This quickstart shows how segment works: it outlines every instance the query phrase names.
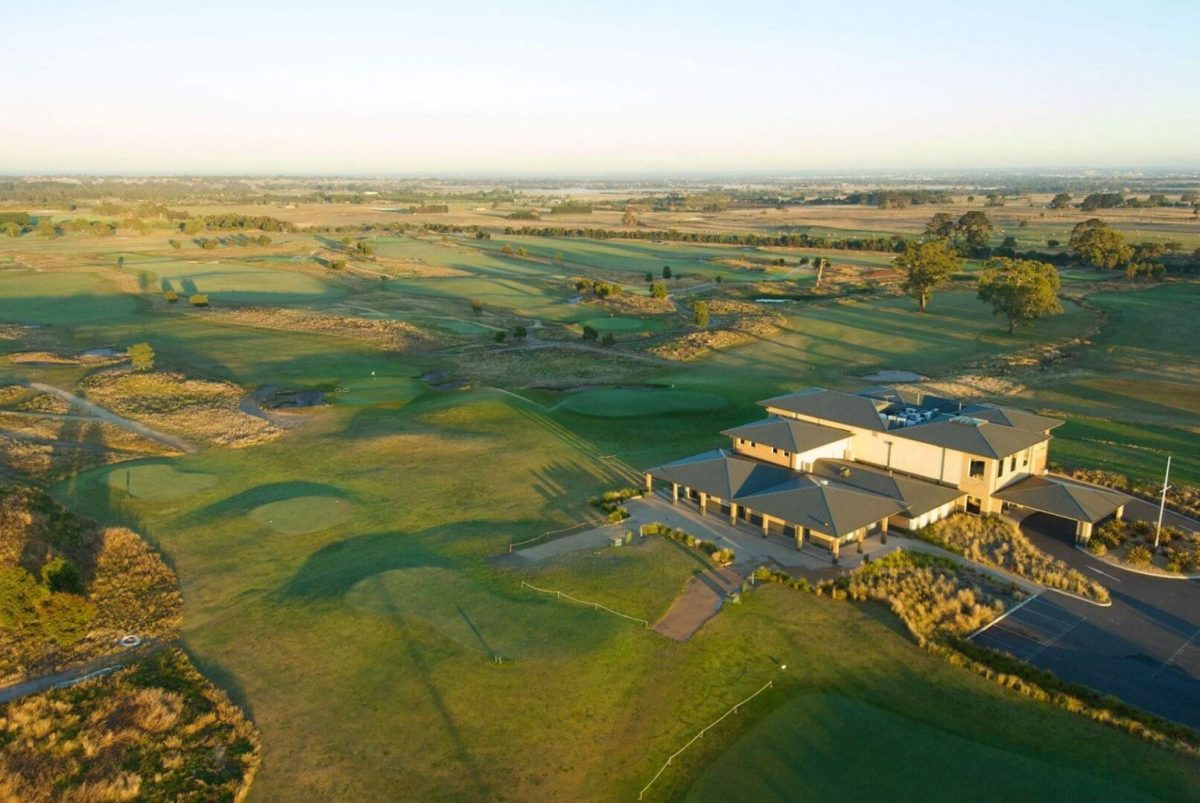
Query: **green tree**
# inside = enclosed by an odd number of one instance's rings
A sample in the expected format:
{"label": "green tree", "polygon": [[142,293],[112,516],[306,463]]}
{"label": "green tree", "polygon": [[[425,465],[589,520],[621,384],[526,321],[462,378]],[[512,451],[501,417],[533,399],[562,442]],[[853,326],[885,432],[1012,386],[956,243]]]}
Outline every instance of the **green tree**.
{"label": "green tree", "polygon": [[668,294],[666,284],[660,281],[656,281],[651,283],[651,294],[653,298],[660,299],[666,298]]}
{"label": "green tree", "polygon": [[599,332],[592,325],[584,325],[582,332],[582,339],[589,341],[595,341],[599,336]]}
{"label": "green tree", "polygon": [[926,312],[927,304],[935,288],[947,280],[959,267],[958,253],[943,238],[920,244],[909,243],[905,248],[894,260],[894,266],[906,272],[902,288],[912,297],[917,300],[919,312]]}
{"label": "green tree", "polygon": [[155,353],[152,347],[147,343],[143,342],[132,345],[128,348],[127,353],[130,358],[132,366],[135,371],[148,371],[153,369],[155,361]]}
{"label": "green tree", "polygon": [[1053,197],[1049,204],[1049,208],[1054,209],[1065,209],[1071,207],[1072,196],[1068,193],[1064,192],[1060,192]]}
{"label": "green tree", "polygon": [[257,237],[257,244],[263,247],[268,246],[272,244],[272,239],[268,235],[264,234]]}
{"label": "green tree", "polygon": [[611,347],[615,343],[615,339],[614,335],[610,332],[603,335],[600,342],[606,347]]}
{"label": "green tree", "polygon": [[1038,261],[998,257],[988,260],[979,279],[978,298],[992,306],[994,314],[1007,318],[1009,334],[1014,333],[1019,324],[1048,315],[1063,312],[1058,296],[1061,282],[1058,272],[1052,265]]}
{"label": "green tree", "polygon": [[525,339],[527,336],[527,328],[522,325],[518,325],[513,328],[512,334],[515,339]]}
{"label": "green tree", "polygon": [[116,261],[116,265],[118,269],[123,268],[125,263],[125,257],[122,255],[117,257]]}
{"label": "green tree", "polygon": [[507,333],[504,330],[494,332],[494,338],[495,342],[499,343],[503,343],[505,341]]}
{"label": "green tree", "polygon": [[83,594],[84,590],[82,578],[76,566],[63,557],[55,557],[42,566],[41,574],[43,582],[51,592],[60,592],[74,594]]}
{"label": "green tree", "polygon": [[22,227],[16,223],[11,221],[4,224],[4,231],[8,237],[18,237],[22,232]]}
{"label": "green tree", "polygon": [[638,217],[633,208],[627,206],[624,211],[622,218],[622,225],[628,227],[636,227],[638,223]]}
{"label": "green tree", "polygon": [[644,277],[644,281],[648,283],[653,282],[653,276],[652,272],[647,271]]}
{"label": "green tree", "polygon": [[46,218],[39,221],[35,228],[35,232],[37,236],[49,239],[53,239],[57,237],[59,233],[57,228],[51,219]]}
{"label": "green tree", "polygon": [[663,279],[670,279],[672,276],[672,271],[670,265],[664,265],[661,274]]}
{"label": "green tree", "polygon": [[182,244],[177,240],[173,239],[169,239],[169,243],[172,249],[176,250],[180,250],[182,248]]}
{"label": "green tree", "polygon": [[708,306],[705,301],[697,301],[693,308],[695,325],[702,329],[708,326],[710,318]]}
{"label": "green tree", "polygon": [[956,227],[956,234],[964,240],[968,247],[977,248],[985,246],[990,238],[992,230],[992,222],[985,212],[977,210],[965,212],[958,220]]}
{"label": "green tree", "polygon": [[177,303],[179,298],[178,293],[174,290],[166,290],[163,294],[164,299],[169,303]]}
{"label": "green tree", "polygon": [[484,303],[482,299],[478,298],[472,298],[470,301],[471,308],[476,315],[482,314],[484,307]]}
{"label": "green tree", "polygon": [[1127,244],[1123,234],[1102,224],[1095,226],[1086,226],[1080,223],[1072,233],[1070,244],[1078,259],[1099,269],[1116,269],[1129,263],[1135,254],[1133,248]]}
{"label": "green tree", "polygon": [[955,232],[955,222],[953,217],[950,213],[944,212],[937,212],[926,224],[924,230],[924,236],[928,239],[944,239],[952,237]]}

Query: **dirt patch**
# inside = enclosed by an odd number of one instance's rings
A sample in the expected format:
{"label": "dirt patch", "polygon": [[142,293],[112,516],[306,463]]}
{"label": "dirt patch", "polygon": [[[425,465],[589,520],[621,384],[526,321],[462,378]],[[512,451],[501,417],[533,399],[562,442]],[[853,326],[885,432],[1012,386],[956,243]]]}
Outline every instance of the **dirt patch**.
{"label": "dirt patch", "polygon": [[371,345],[384,351],[409,352],[431,348],[442,344],[431,335],[406,322],[333,315],[306,310],[281,308],[248,307],[211,310],[206,314],[218,314],[223,320],[254,327],[292,331],[298,330],[351,338]]}
{"label": "dirt patch", "polygon": [[233,447],[244,447],[276,439],[284,430],[268,421],[246,413],[240,407],[244,394],[241,388],[230,383],[189,378],[181,374],[165,372],[136,373],[129,371],[115,371],[91,376],[81,385],[88,399],[120,415],[146,425],[196,442]]}

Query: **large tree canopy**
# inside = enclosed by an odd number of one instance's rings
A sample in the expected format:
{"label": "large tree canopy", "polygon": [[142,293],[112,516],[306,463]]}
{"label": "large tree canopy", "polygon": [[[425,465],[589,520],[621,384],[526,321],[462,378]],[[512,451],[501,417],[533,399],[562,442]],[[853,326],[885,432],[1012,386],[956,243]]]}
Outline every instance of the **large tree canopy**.
{"label": "large tree canopy", "polygon": [[988,260],[980,277],[978,295],[981,300],[992,305],[994,314],[1007,318],[1010,334],[1015,332],[1017,325],[1043,316],[1063,312],[1058,296],[1061,281],[1057,270],[1050,264],[1033,260],[998,257]]}
{"label": "large tree canopy", "polygon": [[942,283],[958,268],[959,262],[957,253],[943,238],[920,244],[911,243],[894,260],[894,266],[906,272],[906,277],[902,286],[907,293],[918,301],[919,312],[925,312],[928,300],[936,286]]}
{"label": "large tree canopy", "polygon": [[968,246],[972,248],[984,247],[988,243],[992,230],[992,222],[985,212],[973,210],[962,215],[957,224],[957,234],[962,237]]}
{"label": "large tree canopy", "polygon": [[1132,247],[1127,244],[1123,235],[1119,232],[1110,228],[1100,220],[1093,218],[1076,225],[1073,229],[1070,241],[1070,245],[1078,259],[1097,268],[1114,269],[1129,263],[1134,255]]}
{"label": "large tree canopy", "polygon": [[940,239],[949,238],[953,236],[955,232],[955,221],[952,215],[946,212],[937,212],[925,225],[924,233],[927,239]]}

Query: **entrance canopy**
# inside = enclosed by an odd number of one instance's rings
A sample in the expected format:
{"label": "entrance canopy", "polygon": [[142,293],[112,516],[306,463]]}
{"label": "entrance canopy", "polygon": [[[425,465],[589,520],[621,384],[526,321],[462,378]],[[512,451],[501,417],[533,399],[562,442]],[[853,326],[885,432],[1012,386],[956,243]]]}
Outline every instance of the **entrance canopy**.
{"label": "entrance canopy", "polygon": [[1088,524],[1094,524],[1117,512],[1134,499],[1126,494],[1092,485],[1063,479],[1040,476],[1030,476],[1012,485],[995,492],[992,497],[1014,505]]}

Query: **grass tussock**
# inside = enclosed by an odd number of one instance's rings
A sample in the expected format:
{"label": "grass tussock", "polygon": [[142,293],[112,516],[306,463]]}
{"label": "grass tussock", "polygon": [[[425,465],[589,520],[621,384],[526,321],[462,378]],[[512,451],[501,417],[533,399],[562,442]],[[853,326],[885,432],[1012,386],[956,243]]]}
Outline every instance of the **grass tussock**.
{"label": "grass tussock", "polygon": [[1200,535],[1191,534],[1170,526],[1164,526],[1159,533],[1157,548],[1155,544],[1155,527],[1150,522],[1117,520],[1113,519],[1097,528],[1088,543],[1088,550],[1098,556],[1106,556],[1136,568],[1151,569],[1175,574],[1200,572]]}
{"label": "grass tussock", "polygon": [[[1133,481],[1127,476],[1117,472],[1095,469],[1074,469],[1069,472],[1070,476],[1083,481],[1116,489],[1155,503],[1159,502],[1162,486],[1151,483]],[[1173,481],[1168,496],[1168,507],[1193,518],[1200,518],[1200,486],[1180,484]]]}
{"label": "grass tussock", "polygon": [[277,439],[284,431],[267,421],[239,410],[239,405],[245,394],[243,389],[231,383],[190,378],[178,373],[113,371],[94,375],[85,381],[82,386],[88,399],[121,415],[152,427],[196,442],[231,447],[243,447]]}
{"label": "grass tussock", "polygon": [[1109,593],[1103,586],[1038,549],[1013,525],[995,516],[974,516],[966,514],[956,514],[920,530],[917,534],[921,539],[961,555],[973,561],[1006,570],[1039,584],[1099,602],[1109,602]]}
{"label": "grass tussock", "polygon": [[921,554],[897,550],[877,560],[862,565],[845,576],[823,582],[817,586],[817,593],[836,599],[869,600],[884,602],[903,622],[919,643],[945,636],[965,636],[1003,613],[1004,605],[997,588],[989,588],[983,581],[967,575],[962,568],[947,560]]}
{"label": "grass tussock", "polygon": [[0,799],[36,803],[47,801],[73,801],[80,803],[117,801],[242,800],[260,763],[258,734],[239,709],[198,673],[182,651],[171,648],[116,673],[71,687],[29,696],[0,707]]}

